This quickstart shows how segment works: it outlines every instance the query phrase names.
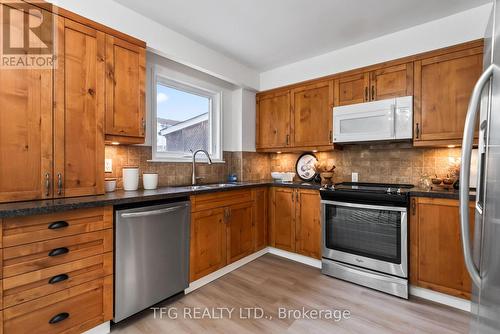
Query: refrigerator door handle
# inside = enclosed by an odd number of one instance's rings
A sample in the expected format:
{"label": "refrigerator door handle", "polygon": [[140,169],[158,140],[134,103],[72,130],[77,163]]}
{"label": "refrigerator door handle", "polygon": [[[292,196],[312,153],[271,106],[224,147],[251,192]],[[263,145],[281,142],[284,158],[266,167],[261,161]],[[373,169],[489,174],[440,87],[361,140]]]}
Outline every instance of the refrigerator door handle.
{"label": "refrigerator door handle", "polygon": [[475,285],[481,287],[481,278],[478,270],[473,261],[472,252],[470,243],[469,220],[469,202],[470,172],[471,158],[474,134],[474,130],[482,91],[484,87],[489,81],[492,76],[498,69],[497,65],[491,64],[482,74],[476,83],[474,87],[468,107],[465,123],[462,145],[461,160],[459,199],[461,234],[462,245],[466,267]]}

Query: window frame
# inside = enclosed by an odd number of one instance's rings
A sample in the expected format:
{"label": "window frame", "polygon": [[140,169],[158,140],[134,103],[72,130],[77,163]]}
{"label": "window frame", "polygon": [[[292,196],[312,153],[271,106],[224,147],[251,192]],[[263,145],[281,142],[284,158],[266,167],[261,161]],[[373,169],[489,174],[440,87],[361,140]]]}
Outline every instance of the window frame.
{"label": "window frame", "polygon": [[[209,99],[210,106],[208,114],[209,127],[210,131],[209,136],[209,145],[212,162],[224,162],[222,158],[222,92],[212,90],[189,83],[174,79],[162,74],[156,68],[153,70],[151,96],[151,124],[152,162],[192,162],[192,155],[188,152],[157,152],[157,136],[159,129],[157,129],[157,85],[159,84],[174,89],[203,97]],[[196,160],[201,162],[209,160],[203,155],[199,155]]]}

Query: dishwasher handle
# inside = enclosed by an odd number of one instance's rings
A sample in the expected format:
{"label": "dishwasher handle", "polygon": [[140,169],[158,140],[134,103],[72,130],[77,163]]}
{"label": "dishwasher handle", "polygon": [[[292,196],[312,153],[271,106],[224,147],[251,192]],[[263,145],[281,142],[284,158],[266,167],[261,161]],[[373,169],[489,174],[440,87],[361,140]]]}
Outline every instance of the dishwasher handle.
{"label": "dishwasher handle", "polygon": [[135,212],[127,213],[122,213],[121,216],[123,218],[133,218],[150,216],[163,214],[172,212],[183,209],[187,207],[187,205],[181,205],[177,206],[166,208],[148,211]]}

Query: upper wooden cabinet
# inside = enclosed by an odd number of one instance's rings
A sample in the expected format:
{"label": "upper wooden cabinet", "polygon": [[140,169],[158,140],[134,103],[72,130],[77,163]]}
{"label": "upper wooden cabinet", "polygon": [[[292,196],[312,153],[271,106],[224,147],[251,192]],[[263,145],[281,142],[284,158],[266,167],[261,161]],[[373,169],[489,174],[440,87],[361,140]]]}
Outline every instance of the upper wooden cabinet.
{"label": "upper wooden cabinet", "polygon": [[359,74],[351,75],[334,80],[334,92],[335,106],[340,106],[353,104],[365,102],[369,101],[370,97],[369,92],[370,78],[369,73],[361,73]]}
{"label": "upper wooden cabinet", "polygon": [[374,70],[352,75],[341,77],[335,80],[334,87],[334,96],[335,106],[340,106],[404,96],[413,95],[413,63],[405,63],[397,65],[384,67]]}
{"label": "upper wooden cabinet", "polygon": [[57,67],[55,71],[56,85],[55,91],[54,146],[54,197],[93,195],[104,193],[103,167],[104,157],[104,101],[105,93],[104,89],[105,73],[105,34],[96,30],[61,17],[58,21],[58,48]]}
{"label": "upper wooden cabinet", "polygon": [[292,146],[297,147],[326,146],[332,145],[333,134],[332,123],[333,89],[333,81],[327,81],[297,88],[291,91],[292,114]]}
{"label": "upper wooden cabinet", "polygon": [[256,129],[256,149],[279,148],[288,147],[290,144],[290,95],[289,91],[280,92],[257,96]]}
{"label": "upper wooden cabinet", "polygon": [[[462,250],[460,227],[459,206],[458,200],[427,198],[413,198],[410,219],[410,282],[414,285],[463,298],[470,298],[472,283],[465,266]],[[470,203],[470,226],[472,235],[474,220],[474,202]]]}
{"label": "upper wooden cabinet", "polygon": [[106,123],[105,132],[107,141],[113,141],[125,143],[143,143],[145,134],[145,82],[146,60],[145,49],[141,47],[109,35],[106,38]]}
{"label": "upper wooden cabinet", "polygon": [[482,72],[483,54],[483,48],[481,46],[415,61],[414,127],[414,145],[418,146],[447,145],[456,145],[461,143],[468,104],[474,85]]}

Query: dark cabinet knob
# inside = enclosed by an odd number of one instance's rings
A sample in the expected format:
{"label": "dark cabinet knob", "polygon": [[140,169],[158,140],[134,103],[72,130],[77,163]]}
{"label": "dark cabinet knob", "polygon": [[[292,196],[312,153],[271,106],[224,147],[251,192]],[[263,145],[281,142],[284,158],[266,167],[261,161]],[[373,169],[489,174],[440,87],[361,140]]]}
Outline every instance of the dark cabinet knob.
{"label": "dark cabinet knob", "polygon": [[62,248],[58,248],[51,250],[48,254],[48,256],[53,257],[69,253],[69,249],[65,247],[60,247]]}
{"label": "dark cabinet knob", "polygon": [[63,312],[56,315],[49,320],[49,324],[55,324],[60,322],[68,318],[69,318],[70,314],[66,312]]}
{"label": "dark cabinet knob", "polygon": [[58,221],[51,223],[48,227],[48,229],[58,229],[66,227],[70,226],[69,225],[69,223],[65,221]]}
{"label": "dark cabinet knob", "polygon": [[48,283],[51,284],[55,284],[66,280],[70,277],[66,274],[61,274],[56,276],[55,276],[49,279]]}

